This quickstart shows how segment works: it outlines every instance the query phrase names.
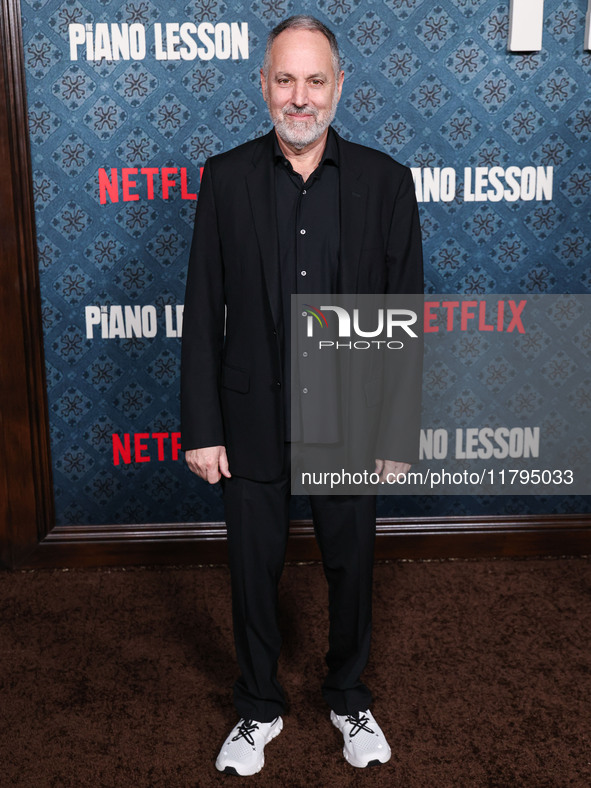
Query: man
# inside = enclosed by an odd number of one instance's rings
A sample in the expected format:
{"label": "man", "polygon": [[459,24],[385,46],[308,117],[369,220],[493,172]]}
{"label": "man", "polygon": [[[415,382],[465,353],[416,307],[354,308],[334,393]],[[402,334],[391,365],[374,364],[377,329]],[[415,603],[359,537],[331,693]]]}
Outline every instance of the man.
{"label": "man", "polygon": [[[198,202],[185,301],[182,367],[182,440],[189,469],[210,483],[223,482],[232,588],[234,636],[241,675],[234,687],[234,700],[240,719],[221,748],[216,764],[218,770],[241,775],[255,774],[264,766],[264,745],[281,732],[284,695],[277,678],[280,637],[277,622],[277,587],[282,570],[287,539],[291,441],[287,371],[290,293],[294,292],[373,293],[422,293],[422,262],[418,215],[411,172],[385,154],[344,141],[330,127],[342,90],[344,76],[335,36],[314,17],[296,16],[281,23],[269,35],[261,77],[262,91],[275,128],[267,135],[211,159],[205,165]],[[391,748],[369,710],[371,694],[360,678],[369,654],[375,510],[375,496],[312,496],[311,506],[329,588],[330,627],[327,676],[321,690],[331,709],[331,720],[344,734],[344,755],[354,767],[387,762]],[[405,461],[378,460],[381,472],[405,472],[410,467]]]}

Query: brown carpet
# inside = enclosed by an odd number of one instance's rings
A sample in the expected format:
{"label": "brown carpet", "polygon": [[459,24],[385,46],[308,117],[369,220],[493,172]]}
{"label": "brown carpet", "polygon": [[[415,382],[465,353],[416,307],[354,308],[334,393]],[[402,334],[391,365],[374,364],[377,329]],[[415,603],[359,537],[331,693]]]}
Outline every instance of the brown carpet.
{"label": "brown carpet", "polygon": [[283,733],[266,748],[267,763],[258,777],[240,778],[217,774],[213,765],[219,746],[235,719],[230,692],[235,673],[230,621],[228,569],[202,568],[0,573],[0,785],[47,788],[233,786],[395,786],[402,788],[554,788],[591,786],[591,561],[583,559],[552,560],[390,563],[376,565],[373,651],[366,677],[376,696],[374,712],[392,743],[393,757],[389,764],[362,771],[353,769],[342,760],[340,735],[331,725],[318,690],[323,673],[326,621],[326,592],[321,567],[314,565],[287,566],[282,583],[282,620],[286,633],[280,674],[290,701]]}

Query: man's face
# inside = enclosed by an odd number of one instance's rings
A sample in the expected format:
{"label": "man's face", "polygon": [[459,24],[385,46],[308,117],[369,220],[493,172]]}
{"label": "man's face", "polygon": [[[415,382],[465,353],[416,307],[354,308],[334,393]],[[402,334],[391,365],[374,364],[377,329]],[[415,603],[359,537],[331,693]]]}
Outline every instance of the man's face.
{"label": "man's face", "polygon": [[317,31],[299,30],[284,30],[275,40],[272,47],[268,73],[266,77],[261,70],[261,81],[263,94],[276,130],[281,139],[297,150],[302,150],[320,138],[334,117],[341,94],[344,72],[335,77],[329,42],[323,34]]}

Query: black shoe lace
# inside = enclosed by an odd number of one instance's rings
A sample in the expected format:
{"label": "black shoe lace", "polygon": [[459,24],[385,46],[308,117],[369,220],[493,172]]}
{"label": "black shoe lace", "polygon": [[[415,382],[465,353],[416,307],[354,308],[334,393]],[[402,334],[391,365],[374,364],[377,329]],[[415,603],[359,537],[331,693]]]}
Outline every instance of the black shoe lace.
{"label": "black shoe lace", "polygon": [[352,726],[351,730],[349,734],[351,738],[361,731],[363,730],[371,734],[375,733],[367,724],[370,719],[366,716],[358,713],[355,715],[348,715],[347,720]]}
{"label": "black shoe lace", "polygon": [[240,739],[240,738],[244,738],[250,745],[254,746],[254,740],[252,736],[253,731],[259,728],[258,723],[251,720],[242,720],[238,727],[238,732],[232,739],[232,741],[236,741]]}

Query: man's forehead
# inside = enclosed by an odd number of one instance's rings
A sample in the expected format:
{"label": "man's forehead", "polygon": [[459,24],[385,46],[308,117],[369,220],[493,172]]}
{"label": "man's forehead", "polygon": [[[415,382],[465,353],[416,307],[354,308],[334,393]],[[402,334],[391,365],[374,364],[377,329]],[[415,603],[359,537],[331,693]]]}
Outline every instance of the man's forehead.
{"label": "man's forehead", "polygon": [[271,47],[270,55],[272,60],[281,57],[315,52],[318,56],[326,56],[330,58],[332,54],[328,40],[324,34],[319,31],[302,29],[288,29],[280,33],[276,38]]}

